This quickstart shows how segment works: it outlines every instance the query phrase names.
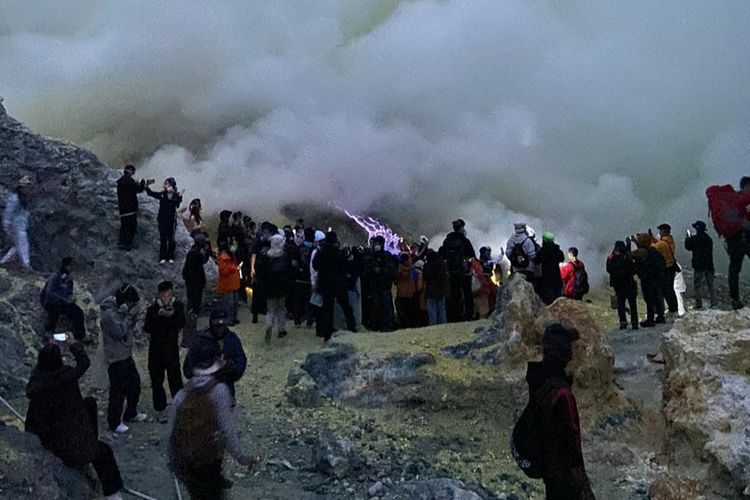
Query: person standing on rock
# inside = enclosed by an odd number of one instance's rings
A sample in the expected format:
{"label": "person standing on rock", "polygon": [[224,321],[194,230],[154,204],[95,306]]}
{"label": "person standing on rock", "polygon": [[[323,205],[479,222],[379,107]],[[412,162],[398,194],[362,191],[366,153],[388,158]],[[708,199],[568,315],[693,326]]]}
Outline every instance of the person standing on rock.
{"label": "person standing on rock", "polygon": [[676,274],[681,271],[676,259],[676,245],[674,239],[671,234],[671,225],[664,223],[657,227],[660,234],[659,239],[653,238],[653,247],[661,254],[665,261],[665,272],[662,276],[662,292],[668,307],[668,311],[672,314],[678,314],[678,302],[674,286]]}
{"label": "person standing on rock", "polygon": [[584,295],[588,292],[588,280],[584,263],[578,259],[579,250],[575,247],[568,248],[568,263],[560,269],[560,272],[563,283],[563,292],[566,297],[576,300],[582,300]]}
{"label": "person standing on rock", "polygon": [[91,364],[82,344],[69,340],[64,343],[75,359],[75,367],[66,366],[63,362],[61,347],[55,343],[47,345],[40,350],[37,364],[27,385],[26,392],[29,402],[24,431],[37,435],[43,446],[62,461],[65,466],[78,469],[92,463],[102,486],[102,492],[107,500],[123,499],[119,492],[124,488],[121,475],[111,447],[99,440],[96,401],[93,397],[83,398],[78,383]]}
{"label": "person standing on rock", "polygon": [[652,236],[647,233],[640,233],[635,237],[637,249],[634,255],[636,266],[636,271],[640,281],[643,296],[647,309],[646,319],[640,322],[641,327],[652,327],[656,324],[665,323],[664,312],[664,303],[661,284],[666,265],[664,259],[660,253],[652,247]]}
{"label": "person standing on rock", "polygon": [[238,336],[228,328],[230,321],[225,310],[219,306],[212,310],[209,322],[209,328],[198,336],[192,344],[185,358],[183,365],[183,375],[190,380],[194,375],[197,355],[206,343],[215,344],[222,354],[225,365],[220,373],[227,384],[233,397],[235,393],[234,385],[244,374],[248,362],[241,342]]}
{"label": "person standing on rock", "polygon": [[635,281],[636,266],[627,243],[622,241],[617,241],[612,252],[608,256],[606,262],[606,269],[610,276],[610,284],[614,290],[616,295],[618,316],[619,318],[619,328],[623,330],[627,329],[628,323],[626,315],[626,303],[629,308],[631,318],[632,330],[639,330],[639,322],[637,310],[637,285]]}
{"label": "person standing on rock", "polygon": [[230,488],[232,483],[223,476],[222,464],[226,450],[251,473],[255,465],[259,464],[261,459],[259,455],[250,456],[244,453],[235,422],[233,408],[233,393],[224,378],[227,363],[222,357],[222,352],[216,343],[206,341],[191,349],[193,359],[193,376],[184,389],[177,394],[169,410],[170,436],[168,444],[169,467],[180,481],[185,484],[192,500],[220,500],[224,498],[224,490]]}
{"label": "person standing on rock", "polygon": [[555,323],[546,327],[543,336],[543,361],[528,363],[526,379],[529,387],[529,394],[536,398],[540,405],[536,415],[539,419],[538,426],[540,433],[538,441],[542,447],[540,455],[543,461],[541,465],[547,500],[594,500],[594,495],[585,468],[581,444],[581,430],[576,400],[572,391],[572,379],[564,370],[573,357],[572,343],[580,338],[577,330],[567,328],[561,324]]}
{"label": "person standing on rock", "polygon": [[24,176],[17,183],[15,190],[9,192],[6,196],[2,222],[4,231],[12,240],[13,244],[0,261],[2,265],[8,264],[16,255],[25,268],[30,268],[30,250],[28,237],[29,211],[29,204],[34,183],[29,176]]}
{"label": "person standing on rock", "polygon": [[75,303],[74,292],[74,283],[71,277],[73,266],[73,259],[69,257],[64,257],[61,263],[60,270],[52,275],[48,280],[40,295],[41,302],[48,315],[45,332],[50,333],[55,332],[60,315],[66,316],[70,321],[72,325],[74,338],[79,341],[83,340],[86,336],[84,314],[80,307]]}
{"label": "person standing on rock", "polygon": [[698,220],[692,226],[696,231],[696,235],[691,235],[689,231],[685,243],[685,249],[692,252],[692,266],[694,274],[694,286],[695,308],[702,309],[703,305],[703,299],[707,294],[710,300],[710,307],[713,308],[717,307],[717,300],[714,285],[714,274],[715,270],[713,258],[713,240],[707,233],[707,226],[704,221]]}
{"label": "person standing on rock", "polygon": [[160,237],[160,250],[159,254],[160,264],[170,263],[174,263],[176,244],[175,245],[176,216],[177,210],[181,203],[184,193],[177,192],[177,185],[175,179],[171,177],[164,181],[162,192],[155,192],[146,186],[146,191],[149,196],[159,201],[159,210],[157,219]]}
{"label": "person standing on rock", "polygon": [[450,283],[447,301],[448,322],[472,321],[474,317],[474,299],[472,291],[472,274],[469,264],[471,260],[477,258],[473,245],[466,235],[465,223],[461,218],[452,223],[453,231],[447,235],[439,251],[447,265]]}
{"label": "person standing on rock", "polygon": [[510,260],[512,273],[518,272],[524,275],[529,283],[534,284],[535,276],[534,266],[536,261],[537,249],[537,245],[534,239],[529,233],[526,222],[519,222],[514,224],[514,233],[508,241],[506,245],[506,254]]}
{"label": "person standing on rock", "polygon": [[279,234],[270,237],[270,247],[259,256],[256,261],[256,286],[266,299],[267,310],[266,321],[265,342],[270,343],[274,327],[276,328],[278,339],[287,336],[286,326],[287,316],[286,299],[292,287],[294,272],[290,258],[285,252],[285,237]]}
{"label": "person standing on rock", "polygon": [[[134,332],[140,308],[140,296],[132,285],[126,284],[117,290],[116,294],[105,299],[101,304],[101,321],[102,339],[109,377],[109,399],[107,420],[109,429],[115,433],[122,434],[129,431],[128,422],[144,422],[147,416],[137,410],[141,389],[141,380],[132,356]],[[127,405],[123,414],[123,407],[127,400]]]}
{"label": "person standing on rock", "polygon": [[206,284],[205,265],[208,261],[210,256],[209,240],[201,233],[194,236],[194,244],[188,252],[185,261],[182,272],[182,276],[185,284],[187,305],[186,322],[183,332],[182,347],[188,348],[196,333],[196,325],[197,319],[201,312],[203,295]]}
{"label": "person standing on rock", "polygon": [[548,231],[543,233],[543,240],[542,245],[535,257],[536,262],[540,267],[540,275],[538,279],[538,286],[542,300],[547,306],[563,294],[563,282],[561,276],[560,266],[565,260],[563,253],[558,244],[555,243],[555,234]]}
{"label": "person standing on rock", "polygon": [[159,421],[165,424],[166,418],[164,412],[167,406],[167,397],[163,386],[166,374],[172,399],[183,386],[179,354],[179,333],[185,324],[185,311],[182,302],[176,299],[174,295],[173,284],[169,281],[165,281],[158,284],[158,296],[153,304],[147,309],[143,329],[150,337],[148,356],[148,369],[151,382],[154,410],[160,414]]}
{"label": "person standing on rock", "polygon": [[123,175],[117,180],[117,191],[118,205],[120,220],[119,245],[121,250],[130,251],[133,247],[133,243],[137,230],[138,209],[139,205],[137,195],[145,190],[146,186],[146,180],[141,180],[138,182],[133,178],[136,170],[133,165],[129,164],[124,167]]}

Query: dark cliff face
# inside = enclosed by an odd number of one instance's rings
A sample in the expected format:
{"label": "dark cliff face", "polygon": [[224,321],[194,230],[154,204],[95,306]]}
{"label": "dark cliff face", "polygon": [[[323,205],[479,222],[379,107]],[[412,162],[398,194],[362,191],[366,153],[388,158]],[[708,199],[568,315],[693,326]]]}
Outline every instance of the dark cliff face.
{"label": "dark cliff face", "polygon": [[[95,292],[102,291],[118,281],[129,281],[149,288],[161,276],[172,279],[179,277],[180,265],[191,239],[178,223],[178,262],[169,269],[160,268],[157,261],[158,247],[158,234],[156,220],[157,202],[141,194],[141,210],[136,248],[129,256],[117,248],[119,221],[115,184],[120,173],[100,162],[94,154],[69,142],[53,139],[34,133],[8,115],[0,104],[0,189],[3,196],[8,189],[13,189],[20,177],[28,174],[35,182],[33,198],[30,203],[29,237],[31,246],[32,267],[43,274],[56,270],[63,256],[72,256],[78,264],[77,273],[78,279],[87,281]],[[10,243],[5,234],[0,239],[0,250],[5,251]]]}

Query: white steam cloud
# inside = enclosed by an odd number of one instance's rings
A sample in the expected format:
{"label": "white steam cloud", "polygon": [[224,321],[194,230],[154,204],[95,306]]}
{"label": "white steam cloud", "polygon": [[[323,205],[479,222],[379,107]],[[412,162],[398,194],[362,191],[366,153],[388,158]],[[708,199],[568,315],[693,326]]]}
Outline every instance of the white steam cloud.
{"label": "white steam cloud", "polygon": [[537,231],[556,230],[560,244],[580,246],[584,260],[599,260],[615,239],[667,220],[680,230],[698,218],[706,218],[705,185],[737,182],[750,161],[750,1],[710,1],[486,0],[304,0],[202,2],[177,0],[115,2],[91,0],[49,1],[8,1],[3,4],[0,22],[0,90],[8,110],[34,128],[84,144],[115,166],[137,160],[149,176],[175,176],[191,197],[200,196],[209,209],[240,208],[262,217],[290,202],[332,203],[355,210],[385,213],[417,233],[442,234],[458,216],[468,221],[475,244],[503,245],[516,219],[526,219]]}

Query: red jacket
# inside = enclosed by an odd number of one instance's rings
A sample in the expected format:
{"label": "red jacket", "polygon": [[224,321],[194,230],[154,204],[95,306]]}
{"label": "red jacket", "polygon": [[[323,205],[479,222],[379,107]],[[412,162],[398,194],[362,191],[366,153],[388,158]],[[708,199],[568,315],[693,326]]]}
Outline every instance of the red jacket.
{"label": "red jacket", "polygon": [[563,292],[566,297],[580,300],[583,297],[576,297],[574,291],[575,275],[575,271],[579,269],[584,271],[585,267],[581,260],[576,260],[567,264],[561,268],[561,275],[563,282]]}

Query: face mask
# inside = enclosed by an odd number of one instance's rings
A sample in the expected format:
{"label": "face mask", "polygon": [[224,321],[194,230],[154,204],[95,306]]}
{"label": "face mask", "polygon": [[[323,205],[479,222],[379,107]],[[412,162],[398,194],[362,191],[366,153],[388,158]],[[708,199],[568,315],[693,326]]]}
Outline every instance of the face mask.
{"label": "face mask", "polygon": [[166,189],[166,190],[168,193],[172,193],[174,190],[174,188],[170,186],[169,185]]}

